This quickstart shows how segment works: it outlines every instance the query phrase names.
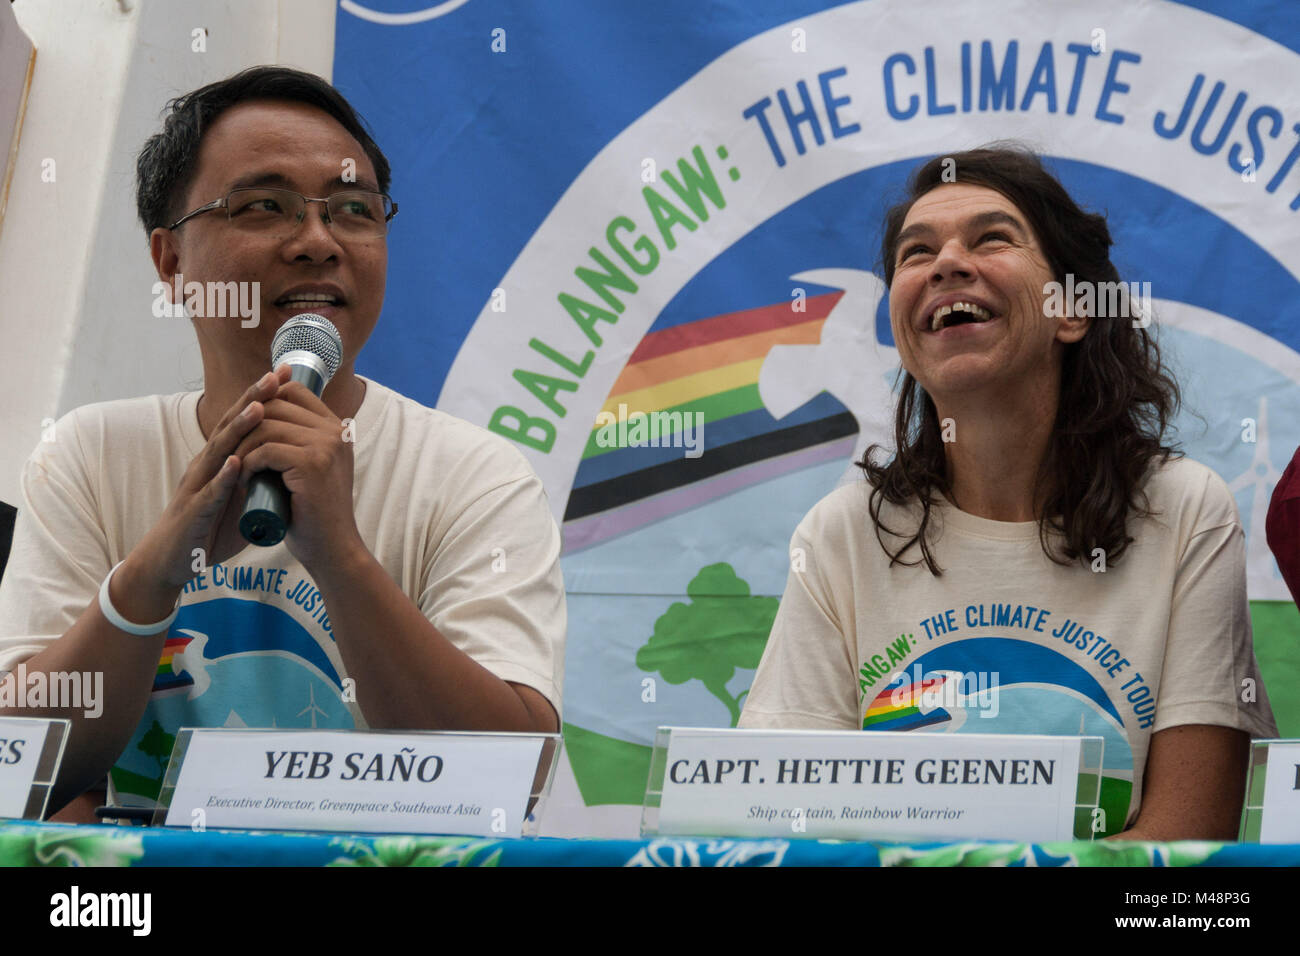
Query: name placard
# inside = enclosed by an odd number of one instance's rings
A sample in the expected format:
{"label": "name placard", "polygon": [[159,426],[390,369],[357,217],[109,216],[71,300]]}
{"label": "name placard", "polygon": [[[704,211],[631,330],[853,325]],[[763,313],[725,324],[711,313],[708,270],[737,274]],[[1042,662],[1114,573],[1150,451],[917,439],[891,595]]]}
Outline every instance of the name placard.
{"label": "name placard", "polygon": [[548,765],[560,739],[554,734],[427,732],[423,733],[181,729],[161,796],[158,815],[167,826],[392,833],[423,833],[521,837],[534,785],[550,769],[538,766],[545,750]]}
{"label": "name placard", "polygon": [[60,763],[70,723],[67,719],[22,718],[0,718],[0,818],[39,819],[43,817],[50,791]]}
{"label": "name placard", "polygon": [[[1075,839],[1077,814],[1084,838],[1088,838],[1088,807],[1096,807],[1102,744],[1101,738],[1013,735],[833,732],[661,728],[656,742],[642,832],[674,835],[755,836],[900,840],[1010,839],[1031,842]],[[1080,766],[1097,769],[1080,778]]]}
{"label": "name placard", "polygon": [[1267,758],[1259,832],[1259,843],[1300,843],[1300,741],[1267,741]]}

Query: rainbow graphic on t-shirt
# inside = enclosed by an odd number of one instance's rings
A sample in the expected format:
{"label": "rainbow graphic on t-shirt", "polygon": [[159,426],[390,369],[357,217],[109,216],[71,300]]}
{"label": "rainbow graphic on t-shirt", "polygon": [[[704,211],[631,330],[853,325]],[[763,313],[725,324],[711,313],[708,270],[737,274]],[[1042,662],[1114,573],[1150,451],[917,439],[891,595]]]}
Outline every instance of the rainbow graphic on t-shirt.
{"label": "rainbow graphic on t-shirt", "polygon": [[939,706],[923,712],[921,696],[928,693],[938,696],[943,686],[953,676],[945,674],[931,677],[899,687],[886,687],[869,703],[864,712],[862,728],[878,731],[909,731],[951,720],[950,712]]}
{"label": "rainbow graphic on t-shirt", "polygon": [[343,680],[329,652],[331,645],[307,629],[285,609],[262,601],[222,597],[182,605],[164,646],[155,675],[153,692],[135,731],[110,771],[115,795],[119,801],[145,806],[157,798],[179,730],[183,727],[216,727],[352,729],[356,723],[343,690]]}
{"label": "rainbow graphic on t-shirt", "polygon": [[154,679],[153,692],[155,694],[173,691],[177,689],[192,686],[194,682],[192,676],[187,672],[176,673],[173,666],[173,661],[176,656],[183,653],[193,639],[192,635],[184,633],[172,633],[166,639]]}

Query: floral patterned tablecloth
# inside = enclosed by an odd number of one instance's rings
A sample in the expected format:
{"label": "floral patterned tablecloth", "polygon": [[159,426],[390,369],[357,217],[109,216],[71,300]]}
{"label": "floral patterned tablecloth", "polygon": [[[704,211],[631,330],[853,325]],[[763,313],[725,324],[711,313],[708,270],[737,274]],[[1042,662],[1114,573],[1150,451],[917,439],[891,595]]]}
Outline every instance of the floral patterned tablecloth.
{"label": "floral patterned tablecloth", "polygon": [[1037,844],[983,843],[900,845],[807,840],[696,838],[656,838],[645,840],[577,840],[550,838],[498,840],[469,837],[328,834],[293,832],[192,830],[114,826],[74,826],[48,823],[0,822],[0,866],[675,866],[679,867],[766,866],[1300,866],[1300,845],[1265,845],[1204,842],[1152,843],[1072,842]]}

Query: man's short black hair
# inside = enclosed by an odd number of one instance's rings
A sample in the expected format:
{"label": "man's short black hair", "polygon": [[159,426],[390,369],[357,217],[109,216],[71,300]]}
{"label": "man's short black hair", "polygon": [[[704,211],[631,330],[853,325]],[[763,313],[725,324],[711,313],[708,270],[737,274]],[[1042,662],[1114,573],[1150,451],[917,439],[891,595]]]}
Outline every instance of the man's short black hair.
{"label": "man's short black hair", "polygon": [[279,100],[306,103],[330,114],[359,142],[374,167],[381,193],[389,190],[391,167],[354,109],[334,87],[314,74],[279,66],[255,66],[169,101],[163,130],[148,139],[137,158],[137,211],[147,234],[178,219],[185,213],[177,208],[195,172],[202,137],[215,119],[223,112],[240,103],[255,100]]}

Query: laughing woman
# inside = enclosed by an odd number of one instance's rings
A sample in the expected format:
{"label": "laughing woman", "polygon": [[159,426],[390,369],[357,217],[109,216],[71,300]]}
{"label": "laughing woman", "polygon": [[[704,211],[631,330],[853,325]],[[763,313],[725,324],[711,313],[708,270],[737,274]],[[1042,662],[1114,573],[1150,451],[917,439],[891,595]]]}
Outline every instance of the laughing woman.
{"label": "laughing woman", "polygon": [[896,412],[893,456],[881,461],[872,447],[860,464],[867,480],[841,487],[813,508],[792,536],[792,571],[739,726],[1100,735],[1106,740],[1102,806],[1121,839],[1234,839],[1238,831],[1249,737],[1277,735],[1253,652],[1242,527],[1226,483],[1206,467],[1178,456],[1165,435],[1180,396],[1146,327],[1150,321],[1127,296],[1092,295],[1064,303],[1059,289],[1119,290],[1105,218],[1082,211],[1033,153],[996,147],[934,159],[915,171],[906,200],[887,214],[882,252],[893,334],[905,374]]}

